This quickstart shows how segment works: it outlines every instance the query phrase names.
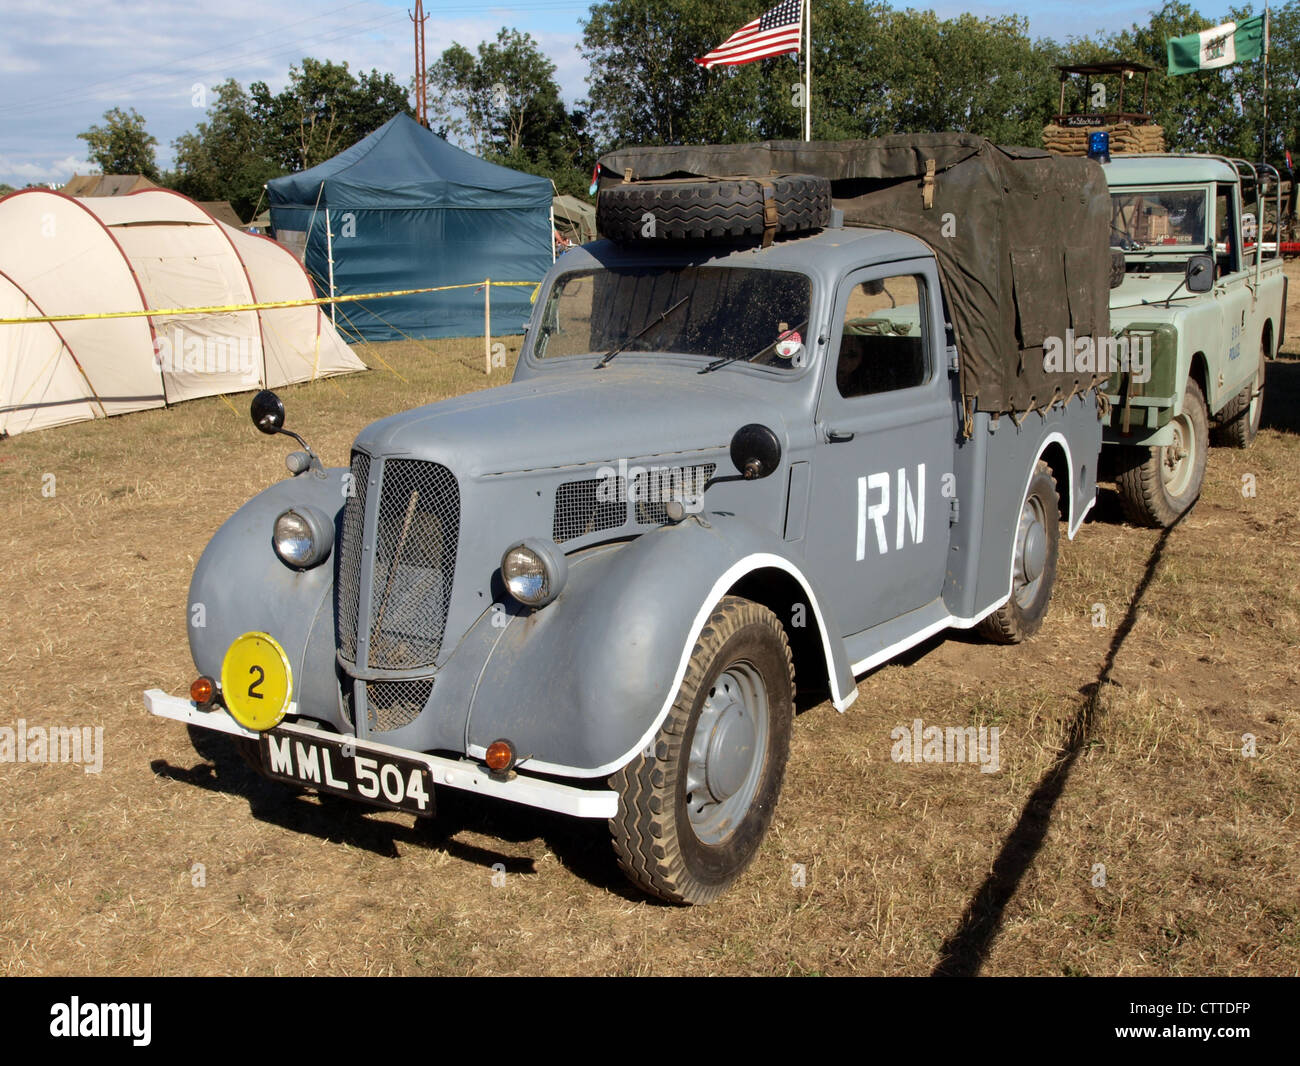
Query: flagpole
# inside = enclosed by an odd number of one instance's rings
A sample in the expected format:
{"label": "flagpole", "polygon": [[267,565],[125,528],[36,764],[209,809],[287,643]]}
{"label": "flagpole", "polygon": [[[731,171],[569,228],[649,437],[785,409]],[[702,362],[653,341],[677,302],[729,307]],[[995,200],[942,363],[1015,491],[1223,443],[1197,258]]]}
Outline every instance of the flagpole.
{"label": "flagpole", "polygon": [[811,8],[812,0],[803,0],[806,12],[806,38],[804,42],[805,56],[805,75],[804,98],[805,107],[804,124],[804,142],[811,142],[811,48],[812,37]]}
{"label": "flagpole", "polygon": [[[1261,154],[1261,162],[1267,163],[1268,109],[1268,61],[1270,40],[1269,23],[1269,11],[1268,0],[1265,0],[1264,27],[1263,78],[1263,124]],[[1262,217],[1260,222],[1262,234]]]}

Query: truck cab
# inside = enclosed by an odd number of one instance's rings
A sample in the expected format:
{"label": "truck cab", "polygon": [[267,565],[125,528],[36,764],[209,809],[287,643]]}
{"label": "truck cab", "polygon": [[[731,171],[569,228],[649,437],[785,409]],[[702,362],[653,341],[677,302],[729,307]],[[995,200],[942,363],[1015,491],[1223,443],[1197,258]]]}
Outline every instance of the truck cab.
{"label": "truck cab", "polygon": [[1106,394],[1110,407],[1104,442],[1113,450],[1121,499],[1130,519],[1142,525],[1168,526],[1191,507],[1200,492],[1211,442],[1247,448],[1259,429],[1266,361],[1276,353],[1283,332],[1286,284],[1277,242],[1264,243],[1244,230],[1264,214],[1264,196],[1276,195],[1280,180],[1274,168],[1215,156],[1116,155],[1104,167],[1112,201],[1111,243],[1125,258],[1124,282],[1111,293],[1111,321],[1121,358],[1112,361]]}
{"label": "truck cab", "polygon": [[[1061,528],[1072,538],[1093,502],[1102,422],[1095,388],[1057,386],[1034,411],[1002,414],[966,402],[962,380],[978,380],[954,330],[956,290],[928,240],[892,229],[845,225],[823,178],[767,176],[685,190],[637,181],[601,198],[613,236],[566,253],[541,282],[512,382],[404,412],[367,426],[355,439],[349,467],[328,469],[308,450],[290,457],[291,477],[258,494],[220,529],[200,559],[189,592],[205,623],[189,632],[198,678],[189,698],[146,693],[152,713],[235,735],[268,776],[431,817],[439,790],[457,789],[607,822],[620,867],[642,891],[676,903],[705,903],[721,894],[750,863],[770,823],[783,780],[798,691],[847,711],[857,697],[857,677],[946,628],[977,628],[991,640],[1016,644],[1041,627],[1051,599]],[[692,226],[699,197],[732,214],[730,236],[657,238],[637,206],[648,195],[667,229]],[[1107,257],[1100,214],[1078,290],[1104,315]],[[263,432],[288,433],[279,399],[261,393],[251,413]],[[1025,360],[990,350],[1000,372]],[[634,206],[620,228],[615,206]]]}

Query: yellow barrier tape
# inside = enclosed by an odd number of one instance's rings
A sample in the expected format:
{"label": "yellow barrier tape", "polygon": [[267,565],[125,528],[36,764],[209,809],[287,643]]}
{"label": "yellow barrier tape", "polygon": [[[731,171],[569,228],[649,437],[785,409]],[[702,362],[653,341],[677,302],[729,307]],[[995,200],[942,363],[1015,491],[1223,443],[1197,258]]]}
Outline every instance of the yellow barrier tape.
{"label": "yellow barrier tape", "polygon": [[[20,318],[0,318],[0,325],[14,325],[102,319],[118,319],[136,317],[161,317],[223,313],[323,305],[463,289],[481,289],[485,282],[480,281],[465,284],[361,294],[355,294],[299,300],[266,302],[238,305],[222,305],[188,308],[152,309],[80,314],[50,315]],[[539,283],[531,281],[491,281],[492,286],[527,286],[536,288]]]}

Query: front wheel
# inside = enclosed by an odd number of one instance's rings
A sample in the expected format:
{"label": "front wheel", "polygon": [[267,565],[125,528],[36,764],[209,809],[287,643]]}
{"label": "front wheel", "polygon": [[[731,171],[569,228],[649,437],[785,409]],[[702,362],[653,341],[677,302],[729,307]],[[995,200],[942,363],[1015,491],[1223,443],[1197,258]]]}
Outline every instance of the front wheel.
{"label": "front wheel", "polygon": [[769,610],[749,600],[728,595],[719,602],[697,639],[675,702],[650,746],[610,778],[610,785],[619,795],[619,811],[609,824],[620,867],[636,886],[660,899],[683,904],[707,903],[719,896],[752,861],[772,820],[787,762],[793,713],[793,663],[788,640],[779,619]]}
{"label": "front wheel", "polygon": [[1125,514],[1133,524],[1157,528],[1170,526],[1194,504],[1200,493],[1206,467],[1208,448],[1208,419],[1203,392],[1195,380],[1188,379],[1184,395],[1181,413],[1172,420],[1173,444],[1154,447],[1131,447],[1122,449],[1117,485]]}
{"label": "front wheel", "polygon": [[1005,644],[1019,643],[1038,631],[1047,613],[1056,574],[1059,542],[1059,499],[1055,480],[1047,463],[1039,460],[1031,479],[1018,520],[1013,558],[1011,596],[1005,604],[980,622],[978,630],[986,639]]}

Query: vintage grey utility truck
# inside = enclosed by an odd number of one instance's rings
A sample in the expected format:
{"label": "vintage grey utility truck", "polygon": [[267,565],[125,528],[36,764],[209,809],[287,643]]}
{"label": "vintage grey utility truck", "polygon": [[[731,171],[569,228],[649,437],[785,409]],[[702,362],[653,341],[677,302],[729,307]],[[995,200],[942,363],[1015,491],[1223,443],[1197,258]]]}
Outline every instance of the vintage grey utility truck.
{"label": "vintage grey utility truck", "polygon": [[[1048,371],[1043,346],[1050,336],[1107,334],[1109,199],[1099,165],[948,133],[843,144],[788,143],[620,152],[603,160],[599,215],[605,239],[564,254],[542,282],[512,383],[397,414],[361,431],[346,468],[326,468],[307,447],[288,456],[293,476],[264,490],[221,526],[199,561],[190,590],[190,646],[200,676],[188,698],[148,691],[152,713],[236,736],[257,766],[271,777],[428,817],[447,788],[608,822],[620,866],[642,890],[672,902],[705,903],[720,894],[751,861],[773,817],[789,749],[797,685],[845,710],[857,697],[856,677],[948,627],[978,627],[995,641],[1018,642],[1040,627],[1053,589],[1061,522],[1072,537],[1093,502],[1101,428],[1096,376]],[[265,433],[287,433],[283,404],[266,392],[253,401],[253,420]]]}
{"label": "vintage grey utility truck", "polygon": [[[1125,155],[1104,165],[1112,201],[1111,243],[1124,252],[1124,282],[1111,293],[1111,324],[1119,346],[1110,350],[1106,393],[1111,406],[1103,440],[1114,452],[1116,482],[1126,514],[1134,523],[1167,527],[1192,506],[1200,494],[1211,436],[1219,443],[1240,448],[1249,447],[1260,426],[1266,360],[1276,354],[1284,333],[1286,280],[1277,244],[1256,239],[1257,219],[1265,218],[1264,196],[1279,197],[1280,177],[1270,166],[1206,155]],[[1281,217],[1280,201],[1271,206],[1271,218]]]}

